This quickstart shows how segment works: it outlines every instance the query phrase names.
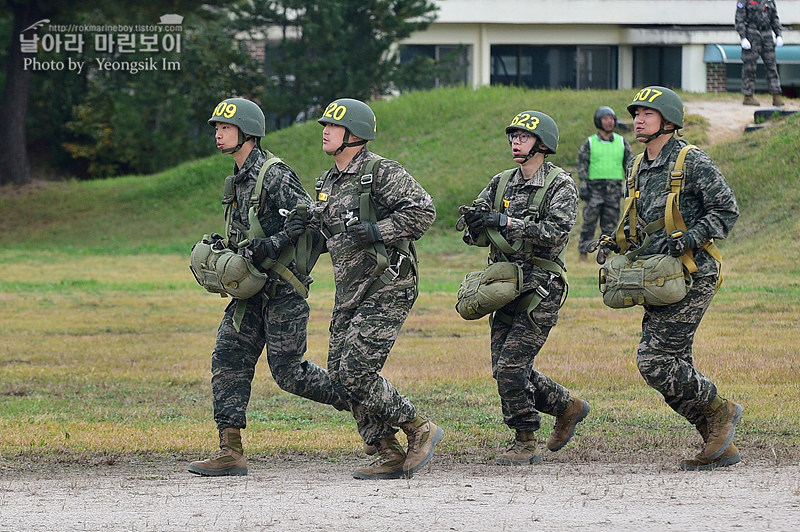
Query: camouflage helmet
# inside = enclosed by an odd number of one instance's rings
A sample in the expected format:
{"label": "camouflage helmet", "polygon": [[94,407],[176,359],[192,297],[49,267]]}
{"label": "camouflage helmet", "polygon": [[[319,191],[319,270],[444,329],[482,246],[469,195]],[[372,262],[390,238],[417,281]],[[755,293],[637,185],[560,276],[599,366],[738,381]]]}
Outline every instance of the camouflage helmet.
{"label": "camouflage helmet", "polygon": [[679,129],[683,127],[684,111],[684,107],[681,99],[675,92],[668,88],[659,86],[649,86],[641,90],[634,96],[633,100],[627,107],[628,112],[635,118],[635,111],[637,107],[643,107],[653,109],[659,111],[664,120],[673,124]]}
{"label": "camouflage helmet", "polygon": [[617,117],[613,109],[607,106],[600,106],[596,111],[594,115],[594,124],[597,129],[602,129],[602,125],[601,121],[604,116],[612,116],[616,122]]}
{"label": "camouflage helmet", "polygon": [[559,138],[559,133],[558,128],[554,120],[546,114],[536,111],[528,110],[530,111],[524,111],[516,115],[505,129],[506,135],[515,130],[519,130],[526,131],[533,134],[539,138],[541,142],[547,149],[544,153],[555,154],[557,149]]}
{"label": "camouflage helmet", "polygon": [[343,126],[354,135],[364,140],[374,140],[376,136],[376,120],[373,110],[365,103],[356,99],[344,98],[340,98],[330,103],[325,109],[322,115],[318,120],[320,124],[324,125],[329,123]]}
{"label": "camouflage helmet", "polygon": [[231,124],[237,126],[242,134],[260,138],[265,136],[265,117],[260,107],[255,103],[249,100],[242,98],[228,98],[219,103],[212,112],[212,116],[208,119],[208,123],[212,125],[217,122]]}

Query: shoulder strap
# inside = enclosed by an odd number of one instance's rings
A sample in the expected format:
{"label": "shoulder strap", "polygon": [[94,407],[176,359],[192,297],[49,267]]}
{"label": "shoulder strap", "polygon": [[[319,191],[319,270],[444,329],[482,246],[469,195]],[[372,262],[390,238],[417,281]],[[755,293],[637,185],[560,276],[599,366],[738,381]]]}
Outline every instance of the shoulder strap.
{"label": "shoulder strap", "polygon": [[263,183],[265,175],[269,168],[274,164],[281,161],[281,159],[272,155],[269,151],[267,153],[268,158],[264,163],[259,171],[255,186],[250,196],[249,203],[248,219],[250,227],[248,235],[249,238],[263,238],[266,236],[258,219],[258,209],[261,207]]}

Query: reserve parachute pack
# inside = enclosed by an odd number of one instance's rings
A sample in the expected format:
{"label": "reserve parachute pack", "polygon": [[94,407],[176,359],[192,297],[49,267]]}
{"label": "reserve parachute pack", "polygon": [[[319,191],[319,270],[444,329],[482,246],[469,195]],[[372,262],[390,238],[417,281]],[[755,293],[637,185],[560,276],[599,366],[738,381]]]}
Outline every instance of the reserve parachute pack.
{"label": "reserve parachute pack", "polygon": [[[550,294],[546,286],[539,286],[534,289],[522,292],[522,268],[509,260],[509,256],[523,251],[530,262],[549,272],[552,277],[560,277],[565,285],[565,291],[561,303],[566,299],[568,288],[564,261],[566,245],[555,262],[533,255],[533,243],[520,240],[510,243],[505,239],[497,228],[484,228],[476,243],[480,246],[492,246],[489,258],[490,263],[484,271],[471,272],[467,274],[458,291],[456,309],[463,319],[471,320],[494,313],[493,317],[507,323],[511,323],[515,315],[524,311],[533,327],[538,329],[532,318],[532,313],[541,301]],[[555,166],[548,174],[542,187],[530,196],[524,221],[538,221],[543,214],[542,206],[547,191],[555,179],[564,170]],[[503,195],[509,181],[516,169],[508,169],[501,174],[495,194],[493,209],[500,212],[504,210]],[[489,210],[489,205],[484,201],[478,200],[473,204],[473,208]],[[515,300],[519,300],[512,313],[507,313],[501,309]]]}
{"label": "reserve parachute pack", "polygon": [[[383,241],[377,241],[365,248],[366,254],[376,263],[376,268],[372,274],[369,286],[363,298],[369,297],[395,279],[407,276],[410,272],[418,285],[418,261],[414,242],[409,240],[401,240],[389,246],[388,251]],[[383,158],[377,157],[364,162],[359,173],[359,211],[358,218],[352,218],[347,222],[340,222],[331,226],[322,227],[321,232],[326,239],[330,238],[335,235],[347,231],[348,224],[354,224],[359,222],[369,222],[378,223],[378,212],[373,197],[375,185],[375,177]],[[316,198],[320,199],[321,191],[330,172],[326,171],[317,180],[315,187]],[[316,248],[312,248],[312,258],[314,253],[318,254]],[[397,257],[392,265],[393,255]]]}
{"label": "reserve parachute pack", "polygon": [[[669,236],[677,231],[685,233],[687,229],[679,208],[680,193],[684,185],[684,166],[686,155],[697,146],[687,145],[681,149],[671,172],[668,184],[669,188],[664,217],[643,227],[644,239],[641,245],[631,250],[632,244],[638,242],[636,199],[638,195],[638,170],[643,154],[639,154],[634,162],[631,173],[627,180],[628,193],[614,239],[620,250],[620,254],[608,259],[599,271],[598,285],[605,304],[611,308],[626,308],[638,305],[662,306],[672,304],[682,300],[691,288],[693,283],[692,274],[697,271],[693,251],[689,250],[680,257],[663,254],[640,256],[641,250],[645,249],[652,233],[664,228]],[[708,252],[718,263],[720,273],[717,284],[717,290],[722,281],[721,268],[722,257],[712,239],[698,248]],[[624,234],[627,220],[629,235]]]}

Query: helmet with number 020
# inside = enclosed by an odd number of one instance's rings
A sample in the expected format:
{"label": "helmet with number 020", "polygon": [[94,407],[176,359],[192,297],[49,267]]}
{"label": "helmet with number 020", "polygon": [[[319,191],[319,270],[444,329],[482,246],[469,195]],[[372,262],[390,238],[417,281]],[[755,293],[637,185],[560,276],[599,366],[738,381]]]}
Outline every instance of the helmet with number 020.
{"label": "helmet with number 020", "polygon": [[554,120],[547,114],[531,110],[520,112],[516,115],[505,129],[506,135],[515,130],[519,130],[526,131],[533,134],[539,138],[541,142],[547,149],[545,153],[555,154],[556,152],[559,140],[559,130]]}
{"label": "helmet with number 020", "polygon": [[635,117],[635,111],[637,107],[643,107],[653,109],[659,111],[665,121],[669,122],[675,125],[678,129],[683,127],[684,115],[684,107],[681,99],[675,92],[668,88],[659,86],[649,86],[642,89],[634,96],[633,101],[626,107],[632,117]]}
{"label": "helmet with number 020", "polygon": [[219,103],[212,112],[212,116],[208,119],[208,123],[212,125],[217,122],[231,124],[237,126],[241,133],[255,137],[261,138],[265,136],[265,116],[261,109],[255,102],[242,98],[228,98]]}
{"label": "helmet with number 020", "polygon": [[374,140],[376,136],[376,120],[375,115],[371,108],[365,103],[359,100],[347,98],[340,98],[330,103],[325,109],[322,115],[318,120],[320,124],[324,125],[329,123],[343,126],[349,130],[352,134],[361,139],[366,140]]}
{"label": "helmet with number 020", "polygon": [[594,115],[594,124],[597,129],[602,129],[602,125],[601,121],[603,117],[608,116],[612,116],[616,122],[617,117],[613,109],[607,106],[600,106],[596,111]]}

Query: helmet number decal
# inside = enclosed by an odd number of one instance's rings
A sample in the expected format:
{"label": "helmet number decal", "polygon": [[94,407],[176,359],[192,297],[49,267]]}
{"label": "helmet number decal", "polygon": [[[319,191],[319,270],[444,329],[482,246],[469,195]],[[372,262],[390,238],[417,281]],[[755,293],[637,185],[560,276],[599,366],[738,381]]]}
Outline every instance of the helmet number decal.
{"label": "helmet number decal", "polygon": [[213,116],[222,116],[226,118],[232,118],[236,113],[237,107],[235,104],[222,101],[214,110]]}
{"label": "helmet number decal", "polygon": [[648,87],[639,91],[635,97],[634,96],[633,102],[641,101],[651,103],[658,97],[664,93],[654,88]]}
{"label": "helmet number decal", "polygon": [[324,117],[328,117],[337,120],[341,120],[345,115],[347,111],[346,107],[335,102],[331,102],[328,106],[323,114]]}
{"label": "helmet number decal", "polygon": [[538,126],[539,122],[539,118],[523,112],[515,116],[510,125],[513,126],[519,126],[529,130],[535,130]]}

